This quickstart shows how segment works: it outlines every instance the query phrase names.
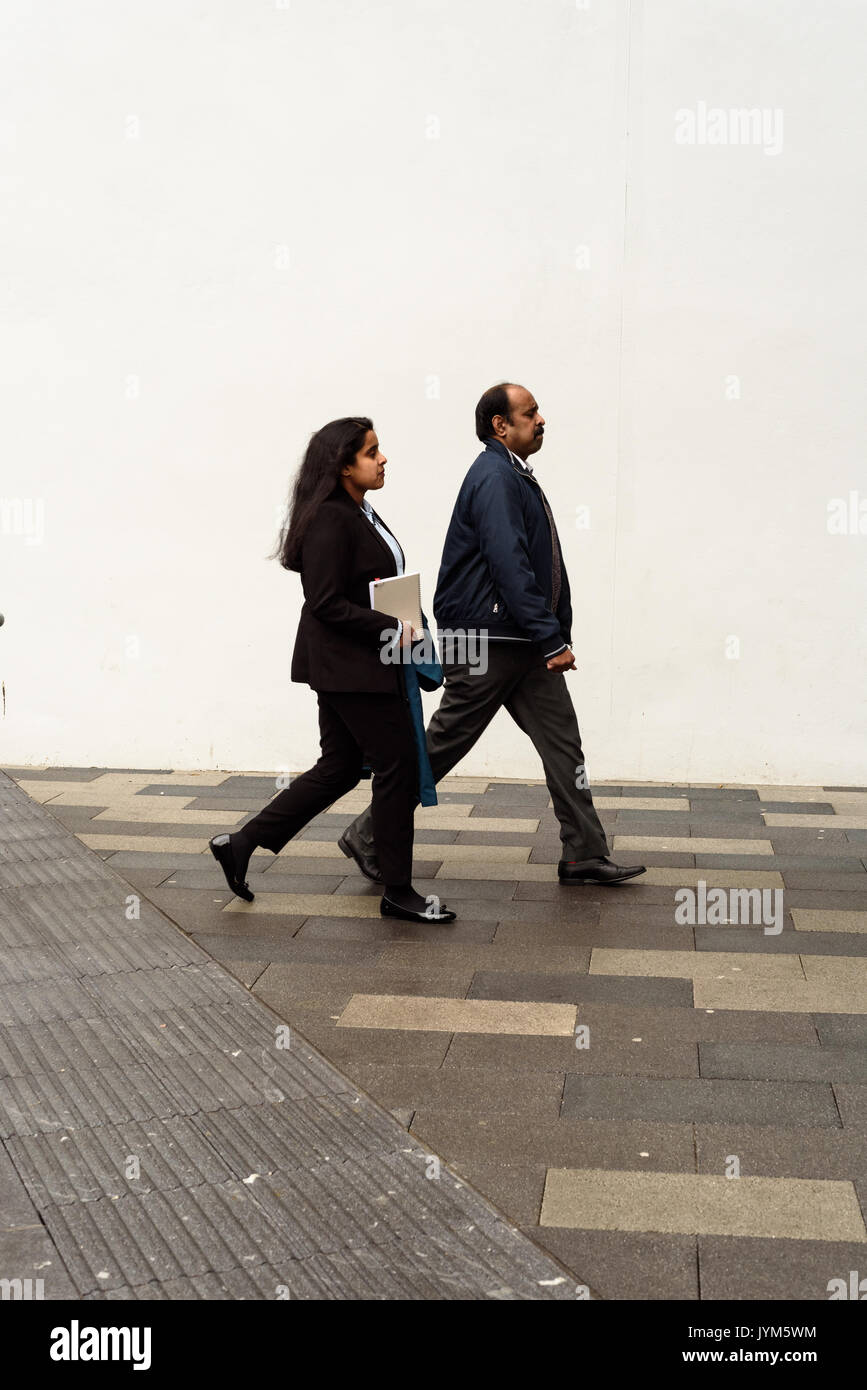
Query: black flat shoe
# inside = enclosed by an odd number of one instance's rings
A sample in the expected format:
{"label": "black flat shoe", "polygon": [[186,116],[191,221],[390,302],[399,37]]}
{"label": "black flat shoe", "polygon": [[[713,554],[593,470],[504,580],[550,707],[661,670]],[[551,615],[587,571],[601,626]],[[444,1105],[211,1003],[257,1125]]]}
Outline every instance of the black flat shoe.
{"label": "black flat shoe", "polygon": [[573,885],[598,885],[602,886],[624,882],[647,871],[645,866],[618,866],[606,858],[600,858],[591,862],[574,864],[569,861],[561,861],[558,865],[558,877],[560,884],[568,886]]}
{"label": "black flat shoe", "polygon": [[209,846],[213,855],[222,868],[228,885],[232,892],[246,901],[253,902],[255,894],[250,890],[248,882],[237,879],[236,867],[231,845],[231,840],[229,834],[221,834],[209,840]]}
{"label": "black flat shoe", "polygon": [[367,853],[354,839],[350,839],[349,830],[338,841],[338,846],[345,855],[353,859],[362,873],[370,880],[377,883],[383,883],[384,881],[375,855]]}
{"label": "black flat shoe", "polygon": [[416,911],[399,906],[383,895],[380,904],[380,911],[382,916],[401,919],[422,924],[429,923],[445,923],[454,921],[457,915],[454,911],[448,910],[443,903],[438,913],[433,914],[428,911]]}

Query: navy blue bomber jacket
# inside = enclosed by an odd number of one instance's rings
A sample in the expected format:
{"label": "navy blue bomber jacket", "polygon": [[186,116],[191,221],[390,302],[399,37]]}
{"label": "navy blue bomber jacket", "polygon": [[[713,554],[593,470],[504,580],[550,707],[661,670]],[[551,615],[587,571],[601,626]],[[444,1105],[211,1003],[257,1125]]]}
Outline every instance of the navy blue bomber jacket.
{"label": "navy blue bomber jacket", "polygon": [[561,551],[561,590],[556,613],[551,608],[553,588],[552,534],[539,485],[531,475],[518,469],[506,447],[491,437],[471,466],[458,493],[446,536],[433,606],[436,623],[440,629],[485,629],[491,637],[515,637],[529,639],[546,652],[571,644],[572,615],[569,586]]}

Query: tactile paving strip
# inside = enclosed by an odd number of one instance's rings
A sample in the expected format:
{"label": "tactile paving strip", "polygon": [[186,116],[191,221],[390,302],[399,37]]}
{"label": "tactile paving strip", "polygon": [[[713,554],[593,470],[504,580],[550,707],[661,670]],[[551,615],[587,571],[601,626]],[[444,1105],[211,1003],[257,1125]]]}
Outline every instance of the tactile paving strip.
{"label": "tactile paving strip", "polygon": [[60,1258],[83,1299],[573,1299],[574,1284],[558,1266],[442,1164],[435,1180],[426,1150],[304,1041],[282,1037],[280,1020],[147,903],[141,918],[126,919],[129,885],[0,772],[0,1136]]}

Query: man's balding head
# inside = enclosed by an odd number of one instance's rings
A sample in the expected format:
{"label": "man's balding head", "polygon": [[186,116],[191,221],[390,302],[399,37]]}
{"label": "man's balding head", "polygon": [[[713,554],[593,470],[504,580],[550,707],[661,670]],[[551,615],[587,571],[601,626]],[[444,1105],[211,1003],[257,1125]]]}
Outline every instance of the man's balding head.
{"label": "man's balding head", "polygon": [[493,436],[523,460],[541,448],[545,423],[534,397],[525,387],[509,382],[502,382],[485,390],[477,405],[475,415],[477,437],[483,441]]}

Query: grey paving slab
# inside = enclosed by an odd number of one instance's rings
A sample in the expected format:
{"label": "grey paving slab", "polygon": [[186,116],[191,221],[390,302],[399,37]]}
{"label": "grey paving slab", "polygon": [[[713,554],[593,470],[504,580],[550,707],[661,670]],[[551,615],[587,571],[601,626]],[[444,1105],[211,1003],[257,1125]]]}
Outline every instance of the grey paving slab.
{"label": "grey paving slab", "polygon": [[524,1123],[527,1119],[556,1121],[559,1115],[564,1073],[555,1071],[505,1071],[496,1067],[439,1067],[423,1068],[358,1062],[353,1065],[353,1078],[361,1088],[386,1108],[446,1108],[450,1110],[491,1111],[500,1114],[517,1112]]}
{"label": "grey paving slab", "polygon": [[867,1131],[867,1085],[834,1082],[834,1093],[844,1127],[858,1130]]}
{"label": "grey paving slab", "polygon": [[456,1164],[466,1160],[526,1163],[545,1162],[549,1167],[602,1168],[631,1171],[645,1167],[650,1171],[692,1173],[696,1170],[692,1123],[677,1124],[604,1118],[584,1121],[562,1119],[556,1122],[533,1121],[521,1126],[514,1114],[468,1117],[466,1110],[428,1109],[416,1111],[410,1132],[433,1152],[447,1152]]}
{"label": "grey paving slab", "polygon": [[668,1041],[673,1044],[706,1042],[783,1043],[818,1044],[817,1033],[810,1016],[800,1013],[760,1012],[634,1006],[602,1003],[581,1003],[577,1020],[590,1027],[592,1037],[619,1042],[638,1036],[652,1044]]}
{"label": "grey paving slab", "polygon": [[[381,943],[409,941],[437,943],[442,941],[445,928],[437,923],[410,923],[379,917],[365,919],[348,917],[343,918],[311,916],[306,919],[297,934],[298,941],[314,941]],[[449,942],[483,943],[493,941],[498,921],[496,917],[481,920],[462,917],[448,926],[447,934]],[[441,899],[449,904],[452,900],[452,896],[442,892]]]}
{"label": "grey paving slab", "polygon": [[[862,861],[852,854],[842,855],[836,853],[762,854],[760,867],[764,870],[783,872],[787,870],[811,871],[816,870],[856,873],[863,869]],[[757,867],[756,855],[700,853],[696,856],[699,867],[718,868],[753,869]]]}
{"label": "grey paving slab", "polygon": [[475,973],[468,995],[472,999],[495,999],[561,1003],[577,1002],[581,985],[589,970],[590,954],[589,949],[582,953],[571,973],[545,975],[533,972],[497,972],[479,971]]}
{"label": "grey paving slab", "polygon": [[816,890],[789,888],[785,889],[785,903],[788,910],[795,908],[805,908],[828,911],[867,911],[867,894],[852,891]]}
{"label": "grey paving slab", "polygon": [[862,868],[858,873],[850,873],[788,869],[783,872],[784,885],[787,889],[828,890],[832,892],[844,892],[863,895],[867,899],[867,872]]}
{"label": "grey paving slab", "polygon": [[372,966],[381,958],[382,943],[359,940],[341,940],[308,938],[247,933],[227,935],[211,933],[199,937],[199,943],[213,958],[221,963],[257,960],[263,962],[263,969],[272,963],[307,963]]}
{"label": "grey paving slab", "polygon": [[565,1265],[574,1271],[577,1281],[588,1285],[591,1297],[607,1300],[696,1300],[699,1296],[697,1246],[697,1237],[691,1236],[567,1229],[552,1227],[533,1228],[533,1238],[548,1249]]}
{"label": "grey paving slab", "polygon": [[777,935],[766,934],[761,926],[749,927],[698,927],[694,928],[696,951],[725,951],[769,954],[834,955],[854,957],[867,955],[867,934],[832,932],[825,933],[784,930]]}
{"label": "grey paving slab", "polygon": [[813,1020],[819,1039],[824,1044],[833,1045],[867,1047],[867,1014],[852,1015],[840,1014],[815,1014]]}
{"label": "grey paving slab", "polygon": [[13,766],[3,764],[0,769],[16,782],[23,780],[89,782],[102,775],[108,770],[103,768],[41,767]]}
{"label": "grey paving slab", "polygon": [[[544,1164],[487,1163],[464,1161],[457,1168],[459,1176],[502,1209],[509,1211],[513,1220],[523,1227],[535,1227],[538,1223],[545,1183],[546,1168]],[[533,1239],[536,1232],[528,1232]]]}
{"label": "grey paving slab", "polygon": [[698,1172],[718,1175],[725,1173],[731,1157],[736,1155],[742,1176],[767,1176],[845,1181],[867,1171],[867,1133],[829,1127],[805,1129],[794,1132],[790,1127],[707,1123],[694,1126]]}
{"label": "grey paving slab", "polygon": [[725,1078],[748,1078],[762,1080],[850,1082],[867,1082],[867,1049],[841,1046],[816,1046],[780,1043],[735,1043],[701,1042],[699,1046],[700,1069],[702,1077]]}
{"label": "grey paving slab", "polygon": [[473,978],[469,997],[479,999],[530,999],[541,989],[546,988],[565,997],[544,1002],[606,1002],[628,1004],[692,1007],[692,985],[688,980],[594,975],[533,976],[516,972],[477,971]]}
{"label": "grey paving slab", "polygon": [[256,962],[231,960],[222,962],[228,972],[248,989],[252,989],[254,984],[268,966],[269,962],[265,961]]}
{"label": "grey paving slab", "polygon": [[336,1027],[338,1014],[333,1018],[323,1015],[322,1010],[292,1006],[292,1025],[300,1035],[324,1051],[333,1063],[346,1069],[347,1076],[358,1063],[376,1062],[437,1067],[442,1061],[448,1048],[451,1035],[441,1032],[412,1032],[406,1035],[398,1030]]}
{"label": "grey paving slab", "polygon": [[864,1269],[864,1245],[856,1243],[713,1236],[698,1236],[702,1300],[781,1301],[782,1302],[828,1300],[831,1280],[842,1278],[848,1287],[850,1271]]}
{"label": "grey paving slab", "polygon": [[565,1118],[595,1119],[613,1116],[628,1119],[641,1118],[669,1123],[732,1120],[741,1123],[788,1125],[795,1127],[840,1126],[840,1121],[830,1084],[752,1080],[678,1079],[674,1080],[625,1077],[580,1076],[571,1074],[566,1077],[561,1114]]}

